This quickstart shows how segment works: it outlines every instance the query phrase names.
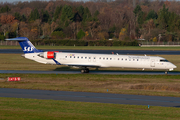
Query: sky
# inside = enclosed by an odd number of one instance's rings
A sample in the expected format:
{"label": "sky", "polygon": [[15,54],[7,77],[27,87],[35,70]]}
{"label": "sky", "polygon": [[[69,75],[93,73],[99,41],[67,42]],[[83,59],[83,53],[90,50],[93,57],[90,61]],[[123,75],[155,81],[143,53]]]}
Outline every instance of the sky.
{"label": "sky", "polygon": [[[0,4],[2,1],[3,3],[6,2],[13,3],[11,2],[23,1],[21,2],[28,1],[34,1],[32,0],[0,0]],[[86,0],[73,0],[76,1],[88,1]],[[51,1],[49,0],[39,0],[42,1]],[[37,0],[35,0],[35,1],[36,1]]]}
{"label": "sky", "polygon": [[0,0],[0,2],[11,2],[9,3],[20,1],[24,2],[25,1],[31,1],[29,0]]}
{"label": "sky", "polygon": [[[33,1],[33,0],[0,0],[0,4],[2,2],[4,3],[4,2],[9,2],[9,3],[18,2],[18,1],[22,1],[23,3],[24,1]],[[85,2],[85,1],[89,1],[89,0],[74,0],[74,1],[84,1]],[[39,1],[50,1],[50,0],[39,0]],[[173,1],[173,0],[167,0],[167,1]],[[180,0],[175,0],[175,1],[180,1]],[[37,1],[35,0],[35,1]],[[165,0],[166,1],[166,0]]]}
{"label": "sky", "polygon": [[25,1],[31,1],[29,0],[0,0],[0,2],[9,2],[10,3],[20,1],[24,2]]}

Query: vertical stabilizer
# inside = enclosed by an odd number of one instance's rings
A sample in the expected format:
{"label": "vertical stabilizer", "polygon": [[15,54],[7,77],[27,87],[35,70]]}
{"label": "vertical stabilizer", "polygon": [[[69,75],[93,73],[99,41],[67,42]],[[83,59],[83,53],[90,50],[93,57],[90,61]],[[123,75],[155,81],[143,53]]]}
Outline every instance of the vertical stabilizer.
{"label": "vertical stabilizer", "polygon": [[28,38],[24,37],[19,37],[15,38],[10,38],[5,40],[7,40],[18,41],[22,49],[25,54],[28,53],[34,53],[43,52],[40,50],[36,49],[34,45],[30,42]]}

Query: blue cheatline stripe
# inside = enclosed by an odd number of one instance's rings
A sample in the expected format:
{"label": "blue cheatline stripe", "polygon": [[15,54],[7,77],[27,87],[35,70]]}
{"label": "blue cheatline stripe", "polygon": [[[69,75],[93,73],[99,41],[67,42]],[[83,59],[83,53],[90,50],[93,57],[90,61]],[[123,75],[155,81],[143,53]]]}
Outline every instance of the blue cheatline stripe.
{"label": "blue cheatline stripe", "polygon": [[54,59],[53,58],[54,62],[58,65],[61,65],[59,62]]}

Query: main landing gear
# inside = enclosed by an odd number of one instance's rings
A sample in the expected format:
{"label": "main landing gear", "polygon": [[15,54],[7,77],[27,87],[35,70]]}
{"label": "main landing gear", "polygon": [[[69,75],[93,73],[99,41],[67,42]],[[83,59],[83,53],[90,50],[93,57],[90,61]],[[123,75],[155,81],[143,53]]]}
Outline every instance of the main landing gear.
{"label": "main landing gear", "polygon": [[81,70],[81,73],[89,73],[89,69],[87,68],[85,68]]}

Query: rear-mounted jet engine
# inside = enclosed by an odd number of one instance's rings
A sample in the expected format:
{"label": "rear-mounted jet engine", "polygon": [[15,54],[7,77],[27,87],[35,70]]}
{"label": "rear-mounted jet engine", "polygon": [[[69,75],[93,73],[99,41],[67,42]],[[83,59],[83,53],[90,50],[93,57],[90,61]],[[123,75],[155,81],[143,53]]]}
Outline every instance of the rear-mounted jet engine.
{"label": "rear-mounted jet engine", "polygon": [[55,54],[54,53],[58,51],[48,51],[46,52],[42,52],[39,54],[38,55],[38,56],[48,59],[54,59],[55,58]]}

